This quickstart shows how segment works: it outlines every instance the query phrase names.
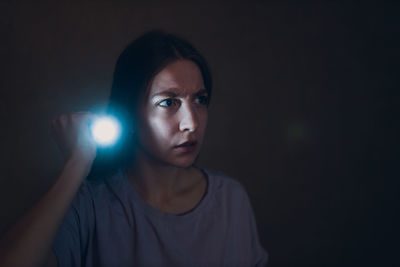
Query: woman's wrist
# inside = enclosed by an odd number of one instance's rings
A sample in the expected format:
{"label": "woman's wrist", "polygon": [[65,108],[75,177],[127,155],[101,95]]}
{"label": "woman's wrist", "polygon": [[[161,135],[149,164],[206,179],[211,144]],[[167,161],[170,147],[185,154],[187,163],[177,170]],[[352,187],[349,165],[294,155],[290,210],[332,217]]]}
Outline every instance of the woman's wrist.
{"label": "woman's wrist", "polygon": [[82,178],[86,178],[90,171],[92,166],[93,160],[88,160],[84,158],[76,156],[77,157],[72,157],[69,159],[65,161],[63,170],[68,172],[69,174],[70,172],[72,176],[77,176]]}

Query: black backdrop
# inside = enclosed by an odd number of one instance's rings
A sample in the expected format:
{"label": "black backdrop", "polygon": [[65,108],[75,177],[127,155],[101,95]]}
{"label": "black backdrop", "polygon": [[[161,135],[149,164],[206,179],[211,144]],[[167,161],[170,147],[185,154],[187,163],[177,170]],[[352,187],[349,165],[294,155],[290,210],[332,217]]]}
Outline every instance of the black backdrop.
{"label": "black backdrop", "polygon": [[49,134],[49,119],[56,114],[103,106],[108,97],[114,64],[120,52],[127,43],[146,30],[160,28],[179,34],[193,42],[208,60],[214,74],[215,86],[206,139],[198,165],[226,172],[241,182],[249,193],[256,216],[261,242],[270,254],[270,266],[359,266],[391,266],[399,261],[396,256],[398,252],[398,173],[397,134],[395,129],[399,122],[394,110],[397,103],[399,44],[399,5],[389,2],[362,4],[336,2],[296,4],[290,2],[234,1],[72,1],[49,2],[0,1],[0,91],[1,127],[0,230],[3,231],[37,200],[54,180],[61,166],[61,157]]}

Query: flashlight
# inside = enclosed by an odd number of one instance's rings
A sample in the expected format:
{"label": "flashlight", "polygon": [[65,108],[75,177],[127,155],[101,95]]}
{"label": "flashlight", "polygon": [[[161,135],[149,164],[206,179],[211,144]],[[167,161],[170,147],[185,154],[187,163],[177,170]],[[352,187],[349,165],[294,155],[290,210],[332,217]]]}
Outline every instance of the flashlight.
{"label": "flashlight", "polygon": [[115,144],[120,137],[121,133],[121,126],[117,119],[111,116],[103,116],[96,119],[91,126],[91,132],[94,139],[96,143],[100,146],[106,147]]}

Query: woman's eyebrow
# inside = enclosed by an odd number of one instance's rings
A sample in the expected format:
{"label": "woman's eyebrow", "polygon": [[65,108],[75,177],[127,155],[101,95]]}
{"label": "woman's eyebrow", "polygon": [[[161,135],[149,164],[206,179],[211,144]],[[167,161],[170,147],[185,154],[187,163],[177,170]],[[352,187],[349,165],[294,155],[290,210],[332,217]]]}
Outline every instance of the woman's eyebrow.
{"label": "woman's eyebrow", "polygon": [[[152,98],[156,96],[163,96],[176,97],[181,95],[179,94],[178,94],[172,91],[163,91],[161,92],[155,93],[150,97]],[[199,91],[193,94],[194,95],[200,95],[208,92],[207,91],[206,89],[200,89]],[[173,89],[172,87],[171,89]]]}
{"label": "woman's eyebrow", "polygon": [[175,97],[179,95],[175,93],[170,91],[161,91],[163,92],[155,93],[150,97],[152,98],[156,96],[166,96]]}
{"label": "woman's eyebrow", "polygon": [[196,93],[193,95],[198,95],[207,94],[208,93],[206,89],[201,89]]}

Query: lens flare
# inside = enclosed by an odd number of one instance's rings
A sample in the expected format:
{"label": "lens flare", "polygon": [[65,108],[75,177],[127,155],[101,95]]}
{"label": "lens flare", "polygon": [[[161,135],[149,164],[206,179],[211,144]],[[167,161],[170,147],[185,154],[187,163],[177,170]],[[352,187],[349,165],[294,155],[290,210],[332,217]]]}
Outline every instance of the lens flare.
{"label": "lens flare", "polygon": [[91,127],[92,135],[97,144],[101,146],[109,146],[113,145],[117,141],[120,136],[121,132],[121,128],[119,122],[114,118],[110,116],[106,116],[108,117],[101,117],[96,120],[95,121]]}

